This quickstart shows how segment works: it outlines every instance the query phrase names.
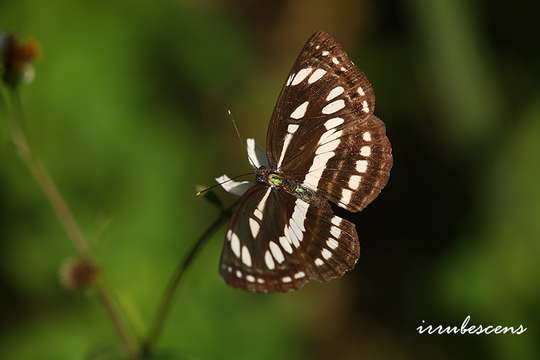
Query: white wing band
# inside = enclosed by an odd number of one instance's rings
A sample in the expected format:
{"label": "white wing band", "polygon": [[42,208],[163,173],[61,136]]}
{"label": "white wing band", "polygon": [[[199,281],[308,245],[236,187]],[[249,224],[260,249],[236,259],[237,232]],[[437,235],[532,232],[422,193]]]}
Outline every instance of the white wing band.
{"label": "white wing band", "polygon": [[257,147],[254,139],[251,138],[246,139],[248,159],[249,163],[255,168],[258,168],[262,166],[268,167],[268,162],[265,153],[261,149]]}
{"label": "white wing band", "polygon": [[215,179],[221,186],[225,191],[234,195],[241,196],[251,187],[253,186],[253,183],[249,181],[242,181],[240,182],[232,180],[226,175],[223,175]]}

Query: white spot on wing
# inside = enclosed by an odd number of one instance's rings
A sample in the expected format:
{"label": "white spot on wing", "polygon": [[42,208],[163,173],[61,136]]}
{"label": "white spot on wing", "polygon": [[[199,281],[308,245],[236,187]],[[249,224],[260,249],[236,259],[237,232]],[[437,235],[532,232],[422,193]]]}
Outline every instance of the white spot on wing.
{"label": "white spot on wing", "polygon": [[242,272],[238,270],[236,271],[236,275],[238,278],[242,278]]}
{"label": "white spot on wing", "polygon": [[[258,204],[254,211],[254,215],[260,220],[262,220],[264,215],[263,211],[265,207],[265,205],[269,195],[270,195],[271,187],[269,187],[266,191],[266,192]],[[252,234],[254,238],[256,237],[260,229],[260,225],[254,219],[250,218],[249,221],[249,226]]]}
{"label": "white spot on wing", "polygon": [[[328,160],[336,154],[333,152],[326,152],[328,153],[319,154],[314,157],[313,162],[309,170],[304,179],[303,185],[308,187],[312,187],[316,191],[320,180],[323,171],[326,167]],[[315,173],[315,171],[321,169],[319,173]]]}
{"label": "white spot on wing", "polygon": [[286,283],[290,283],[292,281],[291,277],[287,276],[282,278],[282,282]]}
{"label": "white spot on wing", "polygon": [[327,101],[333,100],[335,98],[340,95],[344,92],[344,88],[340,86],[337,86],[331,90],[326,98]]}
{"label": "white spot on wing", "polygon": [[368,161],[366,160],[358,160],[356,163],[356,170],[361,173],[365,173],[367,170],[368,165]]}
{"label": "white spot on wing", "polygon": [[265,258],[264,256],[266,266],[271,270],[272,270],[275,268],[275,264],[272,256],[270,252],[270,251],[267,250],[265,253]]}
{"label": "white spot on wing", "polygon": [[295,279],[299,279],[305,277],[305,273],[302,271],[298,271],[300,272],[297,272],[294,276]]}
{"label": "white spot on wing", "polygon": [[297,248],[300,246],[300,243],[296,235],[287,224],[284,229],[284,233],[288,240]]}
{"label": "white spot on wing", "polygon": [[305,114],[309,103],[310,102],[306,101],[300,105],[291,113],[290,117],[294,119],[298,119],[302,118]]}
{"label": "white spot on wing", "polygon": [[258,168],[261,166],[267,166],[268,164],[265,153],[260,150],[260,149],[256,147],[255,140],[251,138],[247,138],[249,139],[246,139],[248,158],[249,162],[253,167]]}
{"label": "white spot on wing", "polygon": [[337,131],[333,128],[329,130],[328,130],[322,134],[319,140],[318,145],[324,144],[324,143],[328,141],[328,139]]}
{"label": "white spot on wing", "polygon": [[254,211],[254,213],[255,217],[256,217],[260,220],[262,220],[263,216],[263,215],[262,211],[256,208]]}
{"label": "white spot on wing", "polygon": [[336,226],[332,226],[330,232],[333,237],[337,239],[338,238],[339,238],[341,234],[341,230],[340,228]]}
{"label": "white spot on wing", "polygon": [[247,281],[250,282],[254,282],[255,280],[255,278],[251,275],[247,275],[246,278]]}
{"label": "white spot on wing", "polygon": [[296,75],[293,80],[292,79],[291,86],[299,85],[298,84],[300,83],[311,73],[312,69],[313,68],[309,67],[307,68],[301,69]]}
{"label": "white spot on wing", "polygon": [[341,137],[343,133],[343,130],[337,131],[334,130],[336,129],[333,129],[326,131],[321,137],[319,141],[319,145],[322,145],[329,142],[337,139]]}
{"label": "white spot on wing", "polygon": [[299,225],[296,224],[294,220],[290,220],[289,224],[289,228],[294,234],[298,240],[298,241],[302,241],[303,237],[303,233],[301,229],[300,230]]}
{"label": "white spot on wing", "polygon": [[336,112],[344,108],[345,107],[345,103],[343,99],[338,99],[340,100],[336,100],[331,103],[327,104],[324,108],[323,106],[322,113],[325,114],[331,114]]}
{"label": "white spot on wing", "polygon": [[337,216],[333,216],[331,220],[331,222],[333,225],[340,226],[343,219]]}
{"label": "white spot on wing", "polygon": [[361,88],[363,87],[358,87],[357,91],[360,96],[365,96],[365,93],[363,89]]}
{"label": "white spot on wing", "polygon": [[291,124],[289,125],[288,126],[287,131],[292,134],[294,134],[297,130],[299,127],[299,125],[297,124]]}
{"label": "white spot on wing", "polygon": [[362,136],[363,140],[367,142],[370,142],[371,140],[371,136],[370,132],[364,132]]}
{"label": "white spot on wing", "polygon": [[251,266],[252,263],[250,254],[248,248],[245,246],[243,246],[242,249],[242,262],[247,266]]}
{"label": "white spot on wing", "polygon": [[330,259],[328,258],[332,257],[332,254],[328,249],[324,248],[321,252],[321,254],[325,260]]}
{"label": "white spot on wing", "polygon": [[324,145],[318,147],[316,151],[316,154],[321,154],[333,151],[334,150],[338,147],[341,141],[339,138],[332,141],[328,142]]}
{"label": "white spot on wing", "polygon": [[240,241],[238,237],[234,232],[231,237],[231,240],[230,245],[232,250],[236,257],[240,257]]}
{"label": "white spot on wing", "polygon": [[366,113],[369,113],[369,109],[368,104],[366,100],[365,99],[362,103],[362,111]]}
{"label": "white spot on wing", "polygon": [[337,117],[330,119],[325,122],[324,125],[327,130],[329,130],[338,126],[344,123],[344,119],[342,118]]}
{"label": "white spot on wing", "polygon": [[321,266],[325,263],[319,258],[316,258],[314,261],[315,265],[320,266]]}
{"label": "white spot on wing", "polygon": [[305,177],[304,181],[304,185],[312,188],[315,190],[317,190],[318,183],[320,180],[325,169],[326,168],[321,168],[319,169],[310,171]]}
{"label": "white spot on wing", "polygon": [[296,199],[294,208],[293,213],[289,222],[289,226],[293,231],[297,238],[299,242],[303,240],[303,233],[305,229],[304,223],[307,216],[307,212],[310,205],[304,201],[300,199]]}
{"label": "white spot on wing", "polygon": [[348,189],[342,189],[342,193],[340,201],[340,203],[345,204],[345,205],[350,203],[352,196],[352,191]]}
{"label": "white spot on wing", "polygon": [[289,133],[287,133],[284,140],[283,147],[281,151],[280,159],[279,160],[277,166],[278,169],[280,169],[280,167],[284,159],[286,151],[292,139],[293,135]]}
{"label": "white spot on wing", "polygon": [[290,254],[292,254],[293,250],[290,243],[289,242],[287,238],[288,237],[283,236],[279,238],[279,242],[283,249]]}
{"label": "white spot on wing", "polygon": [[269,243],[269,247],[272,254],[275,259],[278,263],[280,263],[284,261],[284,256],[281,250],[277,244],[275,242],[271,241]]}
{"label": "white spot on wing", "polygon": [[335,249],[337,248],[339,244],[338,244],[337,240],[333,239],[334,238],[329,238],[326,243],[329,248],[331,249]]}
{"label": "white spot on wing", "polygon": [[[253,238],[256,238],[259,232],[260,228],[260,226],[258,222],[252,218],[249,218],[249,225]],[[256,210],[258,210],[257,208]]]}
{"label": "white spot on wing", "polygon": [[311,84],[317,81],[323,77],[323,76],[328,72],[322,69],[316,69],[313,73],[308,80],[308,83]]}
{"label": "white spot on wing", "polygon": [[265,205],[270,193],[271,189],[269,186],[265,194],[257,206],[257,209],[262,213],[264,209]]}
{"label": "white spot on wing", "polygon": [[357,175],[352,175],[349,180],[348,185],[350,189],[356,190],[358,189],[361,181],[361,176]]}
{"label": "white spot on wing", "polygon": [[322,56],[328,56],[330,54],[329,51],[325,51],[327,50],[323,51],[322,52]]}
{"label": "white spot on wing", "polygon": [[368,146],[362,146],[360,150],[360,155],[364,156],[365,157],[369,157],[371,154],[371,148]]}

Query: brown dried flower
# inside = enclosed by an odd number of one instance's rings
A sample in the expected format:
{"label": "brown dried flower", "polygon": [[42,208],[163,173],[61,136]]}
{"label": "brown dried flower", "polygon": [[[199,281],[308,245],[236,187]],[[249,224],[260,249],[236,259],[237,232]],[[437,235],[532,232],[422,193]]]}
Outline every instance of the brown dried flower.
{"label": "brown dried flower", "polygon": [[65,288],[75,290],[84,288],[94,284],[99,274],[99,270],[91,261],[76,257],[65,259],[59,270],[60,282]]}
{"label": "brown dried flower", "polygon": [[20,83],[29,83],[33,80],[34,74],[33,62],[40,55],[39,47],[36,41],[32,40],[24,42],[20,41],[15,34],[11,33],[7,34],[0,33],[0,71],[2,79],[5,84],[13,88],[17,87]]}

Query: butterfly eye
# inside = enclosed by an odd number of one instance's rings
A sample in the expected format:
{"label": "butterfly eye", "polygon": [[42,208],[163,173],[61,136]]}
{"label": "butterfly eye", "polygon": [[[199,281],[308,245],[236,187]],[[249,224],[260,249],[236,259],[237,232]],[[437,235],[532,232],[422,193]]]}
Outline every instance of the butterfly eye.
{"label": "butterfly eye", "polygon": [[283,178],[280,176],[276,174],[270,174],[268,177],[269,182],[276,186],[281,186],[283,182]]}

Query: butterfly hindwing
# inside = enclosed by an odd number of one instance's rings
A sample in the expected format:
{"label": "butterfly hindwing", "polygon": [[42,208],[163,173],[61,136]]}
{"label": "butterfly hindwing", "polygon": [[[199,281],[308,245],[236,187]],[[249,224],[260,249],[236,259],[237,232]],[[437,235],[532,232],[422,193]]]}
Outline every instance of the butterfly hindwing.
{"label": "butterfly hindwing", "polygon": [[302,286],[306,279],[298,279],[293,282],[284,283],[278,279],[288,276],[292,278],[303,268],[293,259],[287,258],[287,262],[285,262],[286,251],[281,247],[270,249],[270,242],[277,242],[280,230],[292,213],[294,204],[280,199],[280,195],[269,187],[261,184],[255,184],[241,199],[233,214],[230,226],[226,234],[226,238],[221,257],[220,273],[228,285],[257,292],[264,292],[285,291]]}
{"label": "butterfly hindwing", "polygon": [[320,281],[328,281],[340,277],[347,271],[351,270],[354,266],[359,258],[360,250],[359,242],[354,224],[332,213],[330,206],[326,207],[322,207],[310,206],[306,219],[307,240],[304,247],[306,266],[306,272],[310,278]]}
{"label": "butterfly hindwing", "polygon": [[318,206],[311,205],[285,192],[276,190],[261,184],[257,184],[244,194],[233,216],[222,252],[220,270],[221,275],[229,285],[257,292],[284,292],[300,288],[309,280],[327,281],[340,276],[354,266],[359,255],[359,245],[354,225],[345,220],[333,215],[329,206]]}
{"label": "butterfly hindwing", "polygon": [[363,73],[358,70],[341,47],[330,35],[319,31],[309,39],[292,68],[274,111],[267,135],[267,154],[271,166],[331,201],[351,211],[359,211],[375,198],[387,181],[392,163],[391,148],[385,133],[384,124],[373,115],[375,99],[372,87]]}

